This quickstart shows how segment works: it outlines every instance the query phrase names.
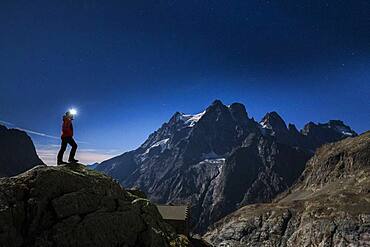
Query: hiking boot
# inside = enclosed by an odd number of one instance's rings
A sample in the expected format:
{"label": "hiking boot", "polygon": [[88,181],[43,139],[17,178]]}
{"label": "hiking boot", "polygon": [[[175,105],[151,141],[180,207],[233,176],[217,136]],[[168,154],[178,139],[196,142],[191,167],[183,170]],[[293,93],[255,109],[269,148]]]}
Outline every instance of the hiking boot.
{"label": "hiking boot", "polygon": [[59,165],[68,164],[66,162],[62,161],[57,161],[57,165]]}
{"label": "hiking boot", "polygon": [[70,159],[69,162],[70,163],[76,163],[80,160],[73,159]]}

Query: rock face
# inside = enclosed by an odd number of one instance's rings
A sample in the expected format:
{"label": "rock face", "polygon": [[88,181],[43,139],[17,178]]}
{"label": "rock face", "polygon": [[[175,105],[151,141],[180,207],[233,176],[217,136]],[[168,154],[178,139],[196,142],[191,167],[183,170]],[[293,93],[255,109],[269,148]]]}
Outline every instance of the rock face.
{"label": "rock face", "polygon": [[[244,205],[257,202],[267,202],[291,186],[301,173],[307,160],[313,155],[313,151],[319,145],[356,134],[350,129],[343,134],[341,128],[328,128],[329,124],[316,126],[322,131],[312,131],[300,132],[291,124],[288,129],[283,119],[275,112],[268,113],[260,123],[249,117],[244,106],[238,102],[226,107],[221,101],[216,100],[204,111],[195,115],[188,115],[176,112],[171,119],[151,135],[138,149],[128,152],[99,164],[96,169],[116,178],[124,187],[137,187],[144,191],[151,200],[160,203],[173,203],[190,204],[192,215],[194,219],[193,229],[197,232],[204,232],[209,225],[231,212]],[[334,126],[336,121],[329,125]]]}
{"label": "rock face", "polygon": [[176,235],[171,227],[164,223],[156,207],[147,200],[134,195],[126,191],[117,183],[107,176],[90,170],[79,164],[54,167],[38,166],[18,176],[0,179],[0,246],[134,246],[190,246],[189,241]]}
{"label": "rock face", "polygon": [[0,125],[0,177],[8,176],[12,176],[18,174],[27,170],[37,165],[44,164],[37,155],[34,145],[30,137],[23,131],[15,129],[8,129],[4,126]]}
{"label": "rock face", "polygon": [[281,195],[275,202],[267,204],[255,204],[246,206],[229,215],[216,223],[210,231],[204,237],[216,246],[223,243],[233,247],[240,246],[344,246],[370,246],[370,131],[357,137],[345,139],[336,143],[326,145],[319,149],[309,162],[298,182],[289,190]]}
{"label": "rock face", "polygon": [[345,125],[342,121],[338,120],[331,120],[327,123],[323,124],[316,124],[311,122],[305,125],[302,131],[302,133],[307,139],[306,147],[312,149],[328,142],[327,140],[331,140],[331,142],[340,140],[344,137],[353,136],[357,135],[349,126]]}

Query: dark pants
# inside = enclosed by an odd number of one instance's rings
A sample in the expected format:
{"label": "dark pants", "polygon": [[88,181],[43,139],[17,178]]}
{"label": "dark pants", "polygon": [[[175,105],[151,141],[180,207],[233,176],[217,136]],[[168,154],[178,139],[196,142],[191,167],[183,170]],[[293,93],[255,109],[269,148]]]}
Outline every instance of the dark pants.
{"label": "dark pants", "polygon": [[64,153],[67,147],[67,144],[71,145],[72,148],[70,152],[69,159],[68,159],[69,161],[73,160],[77,149],[77,145],[73,138],[74,137],[62,137],[61,140],[62,140],[61,145],[61,147],[57,157],[58,162],[62,162]]}

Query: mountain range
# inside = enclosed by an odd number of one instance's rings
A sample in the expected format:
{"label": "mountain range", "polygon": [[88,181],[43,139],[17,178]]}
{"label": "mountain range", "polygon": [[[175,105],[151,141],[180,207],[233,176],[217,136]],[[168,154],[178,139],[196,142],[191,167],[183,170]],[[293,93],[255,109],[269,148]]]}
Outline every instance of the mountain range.
{"label": "mountain range", "polygon": [[[292,124],[288,124],[275,112],[269,112],[258,122],[248,116],[244,105],[237,103],[225,105],[217,99],[201,113],[192,115],[177,112],[138,148],[98,164],[87,166],[76,164],[54,167],[45,166],[38,157],[31,139],[24,131],[0,126],[0,175],[6,177],[0,179],[0,223],[0,246],[67,246],[96,245],[161,246],[209,246],[202,238],[217,246],[370,246],[370,199],[369,195],[370,179],[370,131],[359,135],[340,120],[331,120],[324,124],[307,123],[301,131]],[[201,235],[202,239],[178,235],[171,226],[165,223],[151,201],[158,204],[189,204],[191,208],[192,231]],[[110,178],[92,169],[106,173],[116,180]]]}
{"label": "mountain range", "polygon": [[286,125],[285,121],[275,112],[268,112],[259,123],[248,116],[244,104],[236,103],[227,106],[217,99],[201,113],[192,115],[177,112],[145,141],[141,146],[136,149],[100,163],[96,168],[118,180],[125,188],[136,187],[144,191],[153,202],[164,204],[190,204],[193,222],[192,229],[197,233],[205,233],[208,227],[228,214],[246,205],[254,203],[269,202],[280,193],[288,189],[299,177],[303,171],[306,163],[313,155],[316,149],[327,143],[358,135],[340,120],[331,120],[323,124],[317,124],[310,122],[300,131],[292,124]]}

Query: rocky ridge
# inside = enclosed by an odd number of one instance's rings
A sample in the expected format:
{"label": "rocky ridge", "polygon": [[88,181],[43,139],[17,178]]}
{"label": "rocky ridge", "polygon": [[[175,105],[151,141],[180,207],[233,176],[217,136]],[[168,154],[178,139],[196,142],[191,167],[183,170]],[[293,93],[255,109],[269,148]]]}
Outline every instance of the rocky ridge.
{"label": "rocky ridge", "polygon": [[235,247],[240,246],[334,246],[370,246],[370,131],[358,136],[322,146],[309,161],[300,179],[293,187],[282,194],[272,203],[248,205],[218,221],[204,237],[216,246],[223,244]]}
{"label": "rocky ridge", "polygon": [[0,179],[0,246],[134,246],[193,246],[185,236],[178,236],[171,227],[163,221],[156,207],[146,199],[137,196],[125,190],[117,183],[107,176],[88,169],[84,165],[74,164],[55,167],[38,166],[24,173],[14,177]]}

